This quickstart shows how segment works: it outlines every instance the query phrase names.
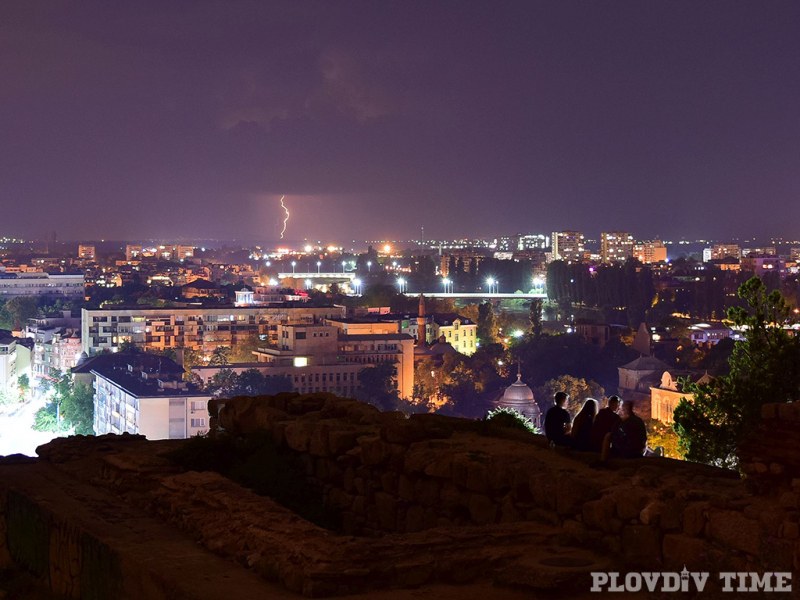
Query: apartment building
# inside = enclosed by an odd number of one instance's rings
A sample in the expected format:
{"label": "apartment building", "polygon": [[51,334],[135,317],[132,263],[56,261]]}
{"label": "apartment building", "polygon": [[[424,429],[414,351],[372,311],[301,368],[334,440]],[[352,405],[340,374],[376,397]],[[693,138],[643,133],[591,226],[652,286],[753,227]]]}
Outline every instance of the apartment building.
{"label": "apartment building", "polygon": [[127,433],[144,435],[149,439],[183,439],[208,432],[208,416],[207,405],[210,395],[201,392],[198,387],[183,380],[183,368],[171,360],[163,357],[143,353],[139,354],[115,354],[96,357],[75,370],[90,374],[95,393],[94,400],[94,430],[97,435]]}
{"label": "apartment building", "polygon": [[209,307],[119,308],[83,309],[81,327],[82,349],[89,357],[105,350],[117,351],[122,343],[127,341],[142,349],[160,350],[180,348],[209,352],[220,346],[232,347],[257,335],[263,340],[271,341],[276,339],[277,326],[282,323],[315,323],[324,319],[344,316],[344,306],[313,307],[290,303],[280,305],[243,307]]}
{"label": "apartment building", "polygon": [[601,232],[601,261],[604,263],[623,262],[633,255],[634,241],[633,235],[628,232],[616,231],[610,232]]}
{"label": "apartment building", "polygon": [[0,270],[0,297],[8,298],[18,296],[61,296],[69,298],[84,298],[84,274],[50,274],[42,272],[26,272],[10,273]]}

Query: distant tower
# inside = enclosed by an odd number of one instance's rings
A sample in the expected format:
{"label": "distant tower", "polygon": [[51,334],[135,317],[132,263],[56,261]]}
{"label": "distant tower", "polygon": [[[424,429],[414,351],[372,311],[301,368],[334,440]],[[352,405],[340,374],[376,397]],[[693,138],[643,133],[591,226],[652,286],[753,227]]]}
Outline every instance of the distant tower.
{"label": "distant tower", "polygon": [[419,299],[417,325],[417,344],[423,346],[426,344],[426,316],[424,296],[421,292]]}

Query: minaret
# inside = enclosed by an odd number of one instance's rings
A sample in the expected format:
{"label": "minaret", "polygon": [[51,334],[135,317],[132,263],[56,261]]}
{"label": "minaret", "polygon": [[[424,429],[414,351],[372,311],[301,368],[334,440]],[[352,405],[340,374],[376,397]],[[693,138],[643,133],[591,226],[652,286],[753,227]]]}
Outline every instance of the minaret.
{"label": "minaret", "polygon": [[419,297],[417,324],[417,344],[423,347],[426,343],[426,320],[425,303],[423,294],[421,293]]}

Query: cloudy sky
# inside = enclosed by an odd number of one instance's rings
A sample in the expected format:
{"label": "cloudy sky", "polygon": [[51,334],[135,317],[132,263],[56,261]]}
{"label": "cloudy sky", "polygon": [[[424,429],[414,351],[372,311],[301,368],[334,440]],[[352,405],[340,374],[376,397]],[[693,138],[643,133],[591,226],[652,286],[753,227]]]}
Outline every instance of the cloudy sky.
{"label": "cloudy sky", "polygon": [[331,240],[416,237],[424,224],[427,238],[581,229],[593,237],[608,229],[628,229],[638,236],[800,235],[800,3],[788,1],[539,1],[224,1],[46,2],[11,0],[0,5],[0,235],[38,236],[55,229],[61,239],[180,237],[275,239],[282,223],[278,198],[284,194],[292,215],[286,237]]}

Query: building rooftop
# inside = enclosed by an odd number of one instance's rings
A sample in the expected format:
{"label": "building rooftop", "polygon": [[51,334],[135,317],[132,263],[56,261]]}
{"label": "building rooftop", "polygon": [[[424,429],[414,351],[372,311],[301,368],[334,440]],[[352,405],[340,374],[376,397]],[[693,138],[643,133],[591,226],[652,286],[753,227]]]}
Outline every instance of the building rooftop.
{"label": "building rooftop", "polygon": [[392,341],[413,340],[412,336],[405,334],[352,334],[348,335],[342,335],[338,338],[343,341]]}

